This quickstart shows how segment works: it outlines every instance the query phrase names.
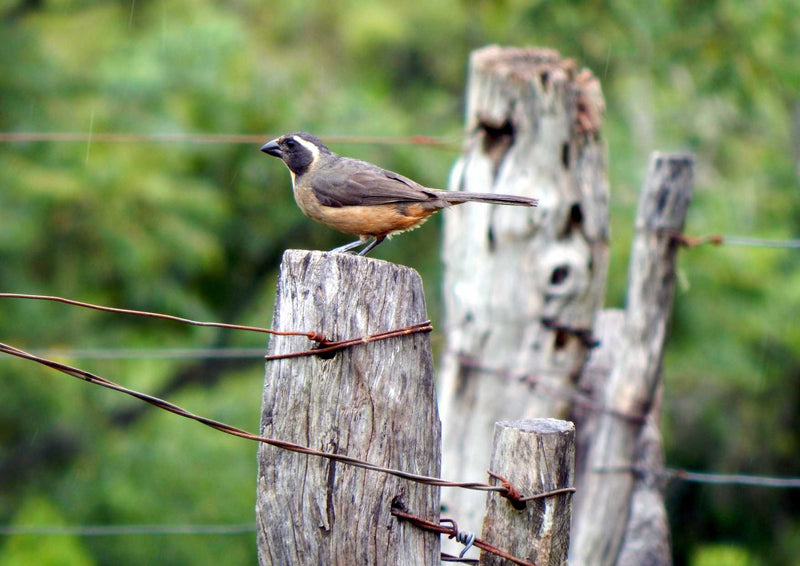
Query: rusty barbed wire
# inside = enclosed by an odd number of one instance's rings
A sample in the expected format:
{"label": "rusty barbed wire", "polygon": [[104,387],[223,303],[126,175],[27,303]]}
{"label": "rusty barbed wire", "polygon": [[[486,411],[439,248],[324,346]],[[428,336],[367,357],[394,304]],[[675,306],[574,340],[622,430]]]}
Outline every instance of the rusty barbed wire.
{"label": "rusty barbed wire", "polygon": [[551,490],[530,496],[522,496],[520,493],[507,479],[491,470],[487,470],[487,474],[491,477],[499,481],[506,490],[505,492],[500,492],[501,497],[508,499],[516,509],[520,510],[526,507],[525,503],[527,502],[563,494],[572,493],[576,491],[576,487],[567,487]]}
{"label": "rusty barbed wire", "polygon": [[[441,522],[450,522],[452,526],[446,526],[423,518],[410,513],[400,496],[396,496],[392,501],[391,506],[391,514],[399,519],[405,520],[420,528],[437,533],[447,535],[451,538],[458,536],[458,528],[452,520],[442,520]],[[536,566],[533,563],[516,557],[478,538],[473,538],[472,545],[500,557],[522,566]]]}
{"label": "rusty barbed wire", "polygon": [[440,518],[439,524],[449,523],[453,529],[454,533],[448,536],[448,539],[454,540],[464,546],[458,557],[453,557],[447,553],[440,552],[442,561],[469,563],[476,563],[479,561],[465,557],[465,555],[473,545],[476,538],[475,533],[471,531],[459,530],[457,523],[454,519],[444,518]]}
{"label": "rusty barbed wire", "polygon": [[356,345],[396,337],[422,332],[429,332],[433,330],[430,319],[422,322],[413,324],[402,328],[378,333],[362,337],[329,342],[323,346],[301,351],[270,355],[264,356],[265,360],[270,361],[299,357],[325,354],[333,352]]}

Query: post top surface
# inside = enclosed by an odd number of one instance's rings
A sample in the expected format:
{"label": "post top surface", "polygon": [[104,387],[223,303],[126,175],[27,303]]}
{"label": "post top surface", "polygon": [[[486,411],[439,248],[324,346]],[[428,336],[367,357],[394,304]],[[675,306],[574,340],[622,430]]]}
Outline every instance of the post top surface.
{"label": "post top surface", "polygon": [[511,420],[497,422],[495,426],[505,428],[515,428],[524,432],[545,433],[560,433],[574,431],[575,427],[571,421],[549,418],[537,418],[535,419]]}

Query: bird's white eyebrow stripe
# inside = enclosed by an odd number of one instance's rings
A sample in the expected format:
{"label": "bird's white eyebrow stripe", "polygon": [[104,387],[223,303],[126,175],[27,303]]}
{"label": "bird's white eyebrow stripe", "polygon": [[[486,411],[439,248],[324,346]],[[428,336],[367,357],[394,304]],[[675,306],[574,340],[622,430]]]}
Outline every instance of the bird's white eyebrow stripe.
{"label": "bird's white eyebrow stripe", "polygon": [[298,136],[292,136],[292,140],[293,139],[307,149],[312,153],[313,159],[315,161],[319,155],[319,148],[314,144],[305,140]]}

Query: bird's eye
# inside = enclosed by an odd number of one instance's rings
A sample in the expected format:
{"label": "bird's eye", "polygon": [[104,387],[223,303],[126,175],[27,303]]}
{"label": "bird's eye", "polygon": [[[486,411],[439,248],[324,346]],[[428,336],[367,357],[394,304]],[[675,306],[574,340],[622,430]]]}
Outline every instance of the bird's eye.
{"label": "bird's eye", "polygon": [[290,138],[286,140],[285,144],[287,147],[288,148],[293,148],[297,146],[297,142],[294,139]]}

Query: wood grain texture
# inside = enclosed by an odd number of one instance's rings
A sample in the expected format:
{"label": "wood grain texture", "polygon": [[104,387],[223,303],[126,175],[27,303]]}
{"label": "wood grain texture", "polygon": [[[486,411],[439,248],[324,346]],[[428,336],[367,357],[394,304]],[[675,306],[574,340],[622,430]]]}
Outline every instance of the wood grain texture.
{"label": "wood grain texture", "polygon": [[[464,151],[451,173],[450,190],[507,193],[540,199],[538,209],[467,204],[444,211],[444,288],[446,344],[440,367],[440,399],[444,432],[443,474],[472,480],[485,477],[494,424],[498,420],[548,416],[565,417],[570,403],[563,395],[549,395],[571,385],[585,360],[588,345],[568,329],[591,333],[594,317],[603,300],[607,268],[608,218],[608,188],[605,147],[599,137],[603,104],[599,83],[588,71],[579,71],[573,61],[563,59],[553,50],[490,47],[472,53],[467,94],[466,129],[468,137]],[[476,530],[483,514],[484,496],[453,489],[442,494],[447,511],[459,517],[465,528]],[[520,375],[536,376],[537,384],[516,378]]]}
{"label": "wood grain texture", "polygon": [[[509,480],[525,497],[574,485],[575,427],[571,422],[553,419],[533,419],[520,421],[500,421],[495,427],[490,469]],[[486,514],[483,521],[481,538],[515,556],[542,566],[561,566],[566,564],[569,541],[572,501],[572,493],[567,493],[528,502],[524,510],[516,510],[509,501],[490,491],[487,495]],[[505,566],[509,562],[485,551],[481,556],[480,565]]]}
{"label": "wood grain texture", "polygon": [[[269,436],[411,472],[438,476],[440,471],[440,426],[435,402],[431,353],[428,334],[417,334],[354,346],[326,360],[315,356],[268,362],[264,387],[261,432]],[[436,522],[439,510],[439,490],[376,472],[357,469],[320,458],[290,453],[262,445],[258,453],[257,528],[260,564],[433,564],[439,560],[439,537],[392,518],[389,503],[400,492],[410,511]],[[282,261],[272,329],[321,331],[330,339],[351,338],[402,327],[427,319],[422,283],[415,270],[377,260],[348,255],[288,250]],[[275,354],[308,349],[312,344],[303,337],[276,337],[270,339],[269,352]]]}
{"label": "wood grain texture", "polygon": [[[641,563],[657,565],[670,565],[666,519],[658,484],[646,472],[660,470],[662,456],[658,433],[658,409],[661,391],[661,366],[672,309],[675,283],[677,246],[672,234],[682,231],[693,188],[693,160],[687,155],[656,154],[652,157],[640,199],[630,260],[628,296],[622,329],[615,347],[613,365],[604,390],[603,405],[615,412],[644,417],[644,423],[622,418],[610,413],[601,413],[596,423],[596,432],[585,455],[585,473],[575,500],[574,533],[569,562],[586,566],[636,563],[637,559],[653,560]],[[628,470],[632,467],[642,467],[645,473],[638,478]],[[608,471],[621,468],[617,473]]]}

